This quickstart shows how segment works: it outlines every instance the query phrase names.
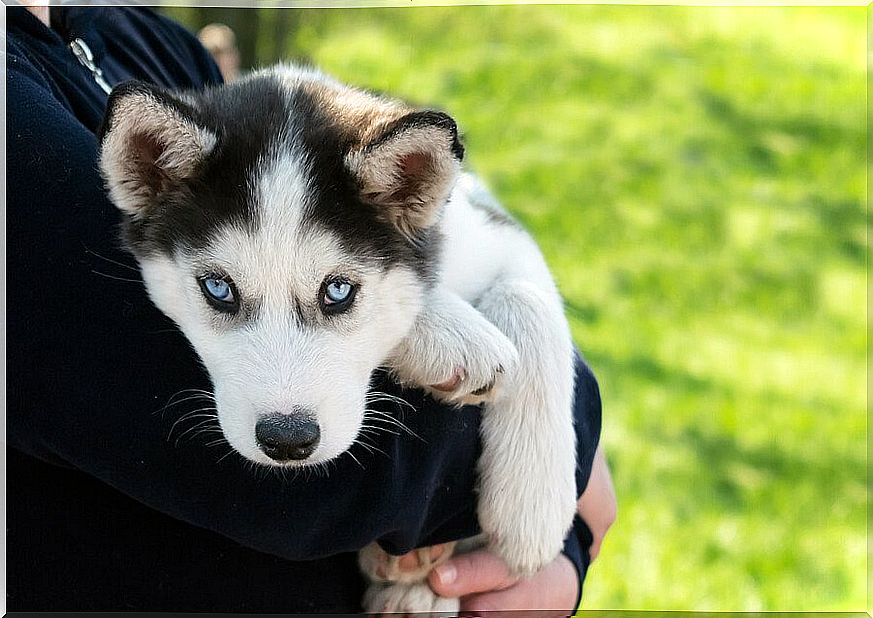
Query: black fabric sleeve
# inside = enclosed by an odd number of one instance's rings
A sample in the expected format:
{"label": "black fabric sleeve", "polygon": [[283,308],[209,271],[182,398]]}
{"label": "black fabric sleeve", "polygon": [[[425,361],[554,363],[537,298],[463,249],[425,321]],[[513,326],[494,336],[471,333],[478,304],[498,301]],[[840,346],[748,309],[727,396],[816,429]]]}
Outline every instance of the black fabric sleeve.
{"label": "black fabric sleeve", "polygon": [[562,552],[572,563],[577,573],[578,584],[576,601],[574,607],[569,609],[576,610],[579,606],[583,591],[584,583],[590,563],[590,548],[593,542],[593,537],[587,525],[578,515],[574,520],[573,527],[567,537]]}
{"label": "black fabric sleeve", "polygon": [[[458,538],[478,533],[474,512],[474,464],[479,453],[477,408],[443,408],[421,393],[383,382],[375,387],[408,400],[415,412],[384,402],[384,410],[401,418],[416,435],[381,433],[373,453],[358,446],[331,465],[326,473],[301,473],[294,476],[252,469],[224,444],[210,444],[217,434],[200,434],[194,424],[203,418],[183,416],[207,405],[191,389],[210,389],[208,379],[182,334],[149,302],[132,259],[118,248],[116,210],[107,202],[96,166],[97,143],[94,135],[53,99],[47,81],[13,50],[7,57],[8,152],[7,269],[7,429],[10,446],[47,461],[81,470],[160,512],[229,537],[246,546],[292,560],[306,560],[357,549],[377,538],[397,553],[443,538]],[[589,370],[580,362],[581,382],[577,382],[577,425],[580,453],[577,483],[586,482],[600,421],[599,402],[583,400],[597,389]]]}
{"label": "black fabric sleeve", "polygon": [[[577,466],[576,471],[577,497],[581,495],[587,486],[592,468],[594,455],[599,441],[601,426],[601,401],[598,384],[590,369],[581,357],[577,355],[576,362],[576,371],[574,423],[577,436]],[[576,604],[573,609],[578,608],[582,594],[584,582],[590,562],[590,550],[593,543],[593,535],[585,522],[577,515],[565,541],[562,552],[571,562],[576,570],[578,578],[578,587]]]}
{"label": "black fabric sleeve", "polygon": [[598,383],[591,369],[577,351],[576,358],[575,392],[574,411],[574,424],[577,442],[577,457],[576,474],[577,498],[586,489],[592,469],[594,456],[600,439],[602,419],[602,402]]}

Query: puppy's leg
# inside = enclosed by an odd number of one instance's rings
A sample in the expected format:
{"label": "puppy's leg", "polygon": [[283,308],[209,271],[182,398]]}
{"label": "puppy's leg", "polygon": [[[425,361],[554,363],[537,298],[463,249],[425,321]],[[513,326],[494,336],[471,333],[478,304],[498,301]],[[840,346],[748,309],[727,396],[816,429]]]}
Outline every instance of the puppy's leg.
{"label": "puppy's leg", "polygon": [[359,566],[370,582],[363,600],[364,610],[369,613],[426,612],[449,612],[456,613],[459,609],[459,600],[440,597],[431,590],[426,581],[427,576],[434,567],[448,559],[453,554],[454,544],[447,544],[440,555],[434,558],[429,547],[416,550],[420,567],[411,570],[401,569],[399,565],[400,557],[388,555],[375,542],[359,551]]}
{"label": "puppy's leg", "polygon": [[438,287],[432,291],[425,308],[417,319],[411,331],[393,352],[389,362],[396,376],[400,381],[427,388],[432,385],[450,383],[447,390],[428,389],[434,396],[451,403],[464,404],[485,402],[495,395],[503,375],[514,369],[518,356],[514,345],[497,327],[482,316],[472,305],[446,289]]}
{"label": "puppy's leg", "polygon": [[502,279],[496,282],[476,305],[479,311],[514,343],[519,355],[519,362],[514,371],[506,376],[503,388],[485,408],[482,421],[483,452],[479,462],[480,488],[478,512],[480,524],[489,537],[491,546],[518,574],[529,574],[543,567],[558,554],[575,512],[575,433],[573,427],[572,404],[574,373],[571,337],[558,293],[527,281]]}

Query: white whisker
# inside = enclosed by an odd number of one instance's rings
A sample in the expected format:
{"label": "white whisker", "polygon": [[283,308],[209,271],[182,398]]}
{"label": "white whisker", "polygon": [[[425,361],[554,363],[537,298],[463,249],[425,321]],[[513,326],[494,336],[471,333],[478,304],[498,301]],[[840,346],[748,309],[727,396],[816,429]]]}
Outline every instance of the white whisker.
{"label": "white whisker", "polygon": [[87,252],[109,263],[117,265],[135,272],[139,273],[139,269],[131,265],[120,262],[116,260],[111,259],[97,253],[86,246],[83,246]]}
{"label": "white whisker", "polygon": [[[152,414],[162,414],[169,408],[191,400],[202,399],[215,403],[214,395],[208,391],[200,389],[183,389],[170,396],[164,406],[153,411]],[[177,401],[175,399],[181,395],[190,393],[195,393],[190,396]]]}
{"label": "white whisker", "polygon": [[365,415],[370,412],[369,420],[373,422],[379,421],[388,423],[407,433],[411,436],[425,442],[422,438],[408,427],[402,422],[394,417],[384,412],[367,408],[365,411]]}
{"label": "white whisker", "polygon": [[231,446],[230,450],[216,461],[216,465],[232,454],[236,452],[235,451]]}
{"label": "white whisker", "polygon": [[210,406],[197,409],[183,415],[176,420],[172,425],[168,433],[167,440],[169,441],[175,429],[180,423],[197,418],[217,419],[217,416],[213,413],[216,409]]}
{"label": "white whisker", "polygon": [[[200,421],[180,434],[175,441],[174,446],[177,447],[184,436],[204,426],[216,421],[218,419],[213,415],[209,414],[207,415],[196,415],[200,417],[206,416],[205,420]],[[199,432],[192,434],[192,440]],[[206,429],[200,429],[203,431]],[[215,428],[210,428],[214,430]]]}
{"label": "white whisker", "polygon": [[109,279],[125,282],[138,283],[142,283],[142,280],[132,279],[126,278],[108,274],[95,270],[90,270],[94,274],[99,275]]}
{"label": "white whisker", "polygon": [[415,411],[415,406],[398,396],[379,391],[372,391],[367,394],[365,401],[367,404],[381,401],[390,401],[407,407]]}
{"label": "white whisker", "polygon": [[365,470],[365,468],[357,458],[351,451],[352,450],[347,450],[346,453],[356,462],[358,466],[360,466],[362,470]]}

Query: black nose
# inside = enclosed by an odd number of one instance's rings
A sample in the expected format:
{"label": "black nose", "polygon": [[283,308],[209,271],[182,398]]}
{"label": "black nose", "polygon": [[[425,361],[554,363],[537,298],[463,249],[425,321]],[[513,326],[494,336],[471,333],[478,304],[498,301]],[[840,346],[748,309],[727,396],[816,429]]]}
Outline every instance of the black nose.
{"label": "black nose", "polygon": [[255,427],[256,439],[262,451],[270,458],[277,461],[302,460],[308,458],[315,450],[320,440],[320,430],[318,424],[313,421],[295,414],[291,415],[278,413],[274,413],[263,417],[258,420]]}

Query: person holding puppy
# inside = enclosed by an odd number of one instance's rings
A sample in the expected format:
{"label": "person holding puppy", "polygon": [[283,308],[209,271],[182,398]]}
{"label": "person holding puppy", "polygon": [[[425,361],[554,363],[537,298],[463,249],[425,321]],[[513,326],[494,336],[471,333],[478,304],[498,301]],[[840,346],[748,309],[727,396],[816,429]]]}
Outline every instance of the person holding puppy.
{"label": "person holding puppy", "polygon": [[[402,420],[421,440],[381,431],[373,445],[390,456],[373,455],[363,470],[345,457],[326,476],[299,474],[293,479],[251,470],[222,444],[211,444],[209,417],[209,380],[183,338],[148,299],[129,258],[118,247],[115,210],[108,202],[96,167],[98,130],[110,88],[133,77],[178,90],[222,83],[216,66],[192,36],[171,21],[143,8],[11,7],[7,9],[8,193],[8,389],[8,606],[9,610],[296,611],[357,611],[364,586],[352,553],[375,538],[393,555],[427,544],[438,555],[441,543],[475,535],[475,464],[479,450],[477,408],[448,409],[417,391],[404,390],[382,377],[375,388],[409,401],[417,409]],[[464,609],[569,609],[577,600],[585,573],[614,517],[615,502],[604,457],[599,447],[600,401],[595,379],[580,358],[577,364],[576,409],[579,517],[560,557],[530,580],[512,580],[498,559],[484,551],[455,557],[430,574],[435,592],[464,598]],[[400,565],[414,566],[419,552],[401,558]]]}

